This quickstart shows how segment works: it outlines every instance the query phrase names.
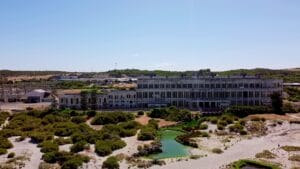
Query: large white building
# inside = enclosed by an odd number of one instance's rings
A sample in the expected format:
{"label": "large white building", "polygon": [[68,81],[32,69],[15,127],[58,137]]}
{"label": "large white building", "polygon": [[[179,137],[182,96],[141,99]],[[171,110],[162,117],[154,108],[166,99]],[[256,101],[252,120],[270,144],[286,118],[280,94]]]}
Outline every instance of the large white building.
{"label": "large white building", "polygon": [[156,107],[169,106],[173,105],[179,107],[194,109],[218,109],[230,106],[231,105],[268,105],[271,103],[270,94],[277,92],[282,93],[282,80],[274,79],[269,79],[252,76],[234,76],[222,77],[214,76],[198,77],[140,77],[137,81],[137,88],[134,90],[107,90],[102,93],[69,93],[65,93],[59,96],[59,103],[61,107],[83,108],[92,108],[96,109],[107,108],[115,108]]}

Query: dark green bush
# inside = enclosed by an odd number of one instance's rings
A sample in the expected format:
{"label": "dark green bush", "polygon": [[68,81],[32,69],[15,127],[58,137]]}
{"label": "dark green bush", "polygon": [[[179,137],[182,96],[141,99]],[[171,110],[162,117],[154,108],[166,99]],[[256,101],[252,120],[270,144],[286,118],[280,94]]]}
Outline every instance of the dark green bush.
{"label": "dark green bush", "polygon": [[46,140],[51,140],[53,139],[53,135],[51,133],[39,132],[34,132],[30,134],[31,141],[36,143],[40,143]]}
{"label": "dark green bush", "polygon": [[45,141],[39,144],[39,145],[41,148],[41,152],[45,153],[50,152],[54,152],[58,151],[59,147],[57,146],[59,145],[54,142],[50,141]]}
{"label": "dark green bush", "polygon": [[179,109],[173,106],[172,107],[166,108],[154,109],[150,112],[149,117],[156,118],[161,118],[172,121],[181,121],[185,122],[193,120],[192,119],[192,115],[190,111],[183,109]]}
{"label": "dark green bush", "polygon": [[7,153],[7,149],[1,148],[0,149],[0,155],[6,154]]}
{"label": "dark green bush", "polygon": [[59,137],[59,138],[54,139],[54,142],[59,145],[71,144],[72,142],[72,140],[68,138],[67,139]]}
{"label": "dark green bush", "polygon": [[83,116],[74,116],[76,117],[72,117],[71,121],[74,123],[79,124],[80,123],[84,123],[86,120],[87,119]]}
{"label": "dark green bush", "polygon": [[232,106],[228,108],[225,110],[225,114],[226,113],[232,114],[239,117],[245,117],[252,114],[260,114],[271,113],[272,111],[272,109],[268,107],[264,106]]}
{"label": "dark green bush", "polygon": [[96,111],[92,110],[88,111],[87,112],[87,116],[90,117],[94,117],[96,115]]}
{"label": "dark green bush", "polygon": [[109,142],[101,141],[97,141],[95,145],[95,152],[100,156],[104,156],[108,155],[112,153],[112,150],[109,144],[107,143]]}
{"label": "dark green bush", "polygon": [[88,145],[86,141],[81,141],[77,142],[70,147],[70,151],[74,153],[76,153],[82,151],[86,148],[87,148],[87,144]]}
{"label": "dark green bush", "polygon": [[138,116],[140,116],[144,115],[144,112],[142,111],[138,111],[137,115],[138,113]]}
{"label": "dark green bush", "polygon": [[58,152],[49,152],[44,154],[43,154],[42,158],[45,162],[50,163],[55,163],[57,161],[56,154]]}
{"label": "dark green bush", "polygon": [[124,122],[129,121],[134,119],[134,118],[133,114],[124,112],[103,112],[96,114],[96,115],[92,121],[91,124],[96,125],[114,124],[116,124],[120,122]]}
{"label": "dark green bush", "polygon": [[109,157],[104,161],[102,165],[102,169],[119,169],[118,159],[116,157],[112,156],[110,157]]}
{"label": "dark green bush", "polygon": [[6,138],[2,137],[0,137],[0,149],[8,149],[13,147],[12,143]]}
{"label": "dark green bush", "polygon": [[12,152],[8,154],[7,157],[8,158],[14,158],[15,157],[15,153],[13,152]]}

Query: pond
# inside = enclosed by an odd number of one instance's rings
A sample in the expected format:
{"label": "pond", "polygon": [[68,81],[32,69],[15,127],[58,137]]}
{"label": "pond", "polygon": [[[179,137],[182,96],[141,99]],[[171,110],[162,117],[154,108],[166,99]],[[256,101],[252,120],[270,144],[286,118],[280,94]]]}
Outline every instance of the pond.
{"label": "pond", "polygon": [[179,131],[169,130],[162,130],[164,131],[160,131],[161,137],[162,151],[164,152],[157,154],[151,155],[150,158],[157,159],[171,158],[188,156],[189,154],[187,147],[177,142],[175,139],[177,136],[183,134],[183,133]]}

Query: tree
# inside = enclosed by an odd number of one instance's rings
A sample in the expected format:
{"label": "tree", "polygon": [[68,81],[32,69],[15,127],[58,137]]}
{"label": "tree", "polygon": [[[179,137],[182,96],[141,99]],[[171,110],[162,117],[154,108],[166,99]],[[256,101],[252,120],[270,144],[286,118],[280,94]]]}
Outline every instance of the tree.
{"label": "tree", "polygon": [[80,96],[81,94],[81,108],[82,110],[86,110],[88,107],[88,93],[85,91],[81,91]]}
{"label": "tree", "polygon": [[274,113],[279,114],[284,114],[283,110],[282,112],[283,103],[282,98],[280,93],[276,92],[275,92],[270,96],[271,98],[272,106]]}

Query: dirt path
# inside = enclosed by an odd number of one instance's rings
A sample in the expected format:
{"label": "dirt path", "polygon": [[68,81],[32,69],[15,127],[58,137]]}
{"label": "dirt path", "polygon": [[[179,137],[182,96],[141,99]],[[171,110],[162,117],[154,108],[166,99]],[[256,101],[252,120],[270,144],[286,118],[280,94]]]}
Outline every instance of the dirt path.
{"label": "dirt path", "polygon": [[[142,116],[141,116],[135,119],[135,121],[136,121],[143,125],[147,125],[149,121],[149,120],[153,119],[147,116],[148,115],[144,115]],[[174,125],[178,122],[171,121],[167,121],[163,119],[156,119],[154,120],[158,120],[159,127],[162,127]]]}

